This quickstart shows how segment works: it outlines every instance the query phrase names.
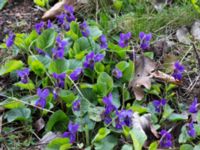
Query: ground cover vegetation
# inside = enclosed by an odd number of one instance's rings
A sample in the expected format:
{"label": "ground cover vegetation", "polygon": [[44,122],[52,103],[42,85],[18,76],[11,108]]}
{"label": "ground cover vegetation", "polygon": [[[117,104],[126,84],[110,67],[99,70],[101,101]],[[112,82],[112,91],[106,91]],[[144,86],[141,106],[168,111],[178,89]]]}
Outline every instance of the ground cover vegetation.
{"label": "ground cover vegetation", "polygon": [[[1,59],[0,74],[0,140],[2,149],[36,149],[59,150],[73,149],[100,150],[105,149],[138,150],[147,149],[151,150],[166,149],[196,150],[200,149],[200,121],[199,100],[200,76],[199,37],[200,33],[199,18],[199,5],[197,1],[188,1],[184,0],[159,2],[142,0],[137,1],[133,0],[97,1],[92,0],[80,6],[74,5],[65,5],[62,13],[56,15],[55,19],[41,20],[36,23],[31,31],[21,33],[13,28],[8,32],[0,46],[3,56],[9,55]],[[50,8],[50,1],[36,1],[35,2],[41,9]]]}

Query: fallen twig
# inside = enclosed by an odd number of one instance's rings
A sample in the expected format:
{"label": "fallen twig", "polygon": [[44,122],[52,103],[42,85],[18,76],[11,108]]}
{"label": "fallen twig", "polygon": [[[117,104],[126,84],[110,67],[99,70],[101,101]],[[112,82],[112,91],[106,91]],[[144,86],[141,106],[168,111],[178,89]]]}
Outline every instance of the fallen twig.
{"label": "fallen twig", "polygon": [[194,44],[193,42],[192,44],[193,48],[196,55],[196,58],[198,62],[199,68],[200,71],[200,57]]}

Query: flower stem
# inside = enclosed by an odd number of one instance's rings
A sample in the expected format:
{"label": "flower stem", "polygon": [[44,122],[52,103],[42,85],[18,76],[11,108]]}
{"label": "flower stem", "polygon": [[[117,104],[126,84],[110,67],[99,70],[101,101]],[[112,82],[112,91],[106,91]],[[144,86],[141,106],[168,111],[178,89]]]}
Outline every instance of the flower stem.
{"label": "flower stem", "polygon": [[86,144],[88,147],[90,142],[89,141],[89,134],[88,125],[85,125],[85,132],[86,140]]}

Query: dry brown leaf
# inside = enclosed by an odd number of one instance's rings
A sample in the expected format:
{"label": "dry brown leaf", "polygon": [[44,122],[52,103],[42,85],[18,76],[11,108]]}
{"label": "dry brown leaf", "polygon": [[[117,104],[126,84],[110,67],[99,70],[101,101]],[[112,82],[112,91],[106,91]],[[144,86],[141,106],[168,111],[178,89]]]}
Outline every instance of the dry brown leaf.
{"label": "dry brown leaf", "polygon": [[175,79],[174,77],[163,72],[159,71],[154,71],[156,72],[152,72],[152,76],[157,79],[161,79],[160,80],[172,83],[178,84],[180,81]]}
{"label": "dry brown leaf", "polygon": [[172,0],[152,0],[152,4],[154,7],[158,12],[162,11],[165,6],[171,4],[172,2]]}
{"label": "dry brown leaf", "polygon": [[150,89],[151,87],[151,82],[152,78],[155,78],[165,82],[168,82],[176,84],[180,84],[180,81],[175,79],[174,77],[163,72],[156,70],[156,62],[155,62],[149,58],[144,56],[140,56],[140,57],[136,59],[135,66],[136,70],[135,72],[135,76],[131,82],[129,84],[129,88],[131,88],[133,93],[134,93],[136,100],[142,100],[144,96],[143,86],[144,87],[147,89]]}
{"label": "dry brown leaf", "polygon": [[62,1],[57,3],[46,12],[45,13],[42,17],[43,20],[53,19],[54,18],[58,15],[64,10],[64,6],[66,5],[70,5],[75,7],[75,5],[81,3],[79,4],[83,4],[88,3],[88,0],[62,0]]}
{"label": "dry brown leaf", "polygon": [[200,21],[196,21],[196,23],[195,21],[191,28],[191,33],[194,38],[194,39],[199,40],[200,40]]}
{"label": "dry brown leaf", "polygon": [[0,135],[2,131],[2,126],[3,122],[2,124],[3,120],[3,115],[1,115],[0,118]]}
{"label": "dry brown leaf", "polygon": [[134,79],[130,82],[129,86],[132,90],[134,93],[137,100],[142,100],[142,99],[144,96],[143,88],[142,87],[149,89],[151,88],[151,80],[152,76],[151,73],[155,70],[156,66],[156,63],[152,60],[149,58],[142,56],[141,56],[137,59],[136,60],[135,64],[136,68],[135,75]]}
{"label": "dry brown leaf", "polygon": [[46,12],[45,13],[42,17],[43,20],[51,19],[54,18],[62,12],[64,8],[64,5],[70,5],[74,6],[74,5],[76,2],[76,0],[62,0],[62,1],[57,3]]}
{"label": "dry brown leaf", "polygon": [[188,29],[186,27],[183,27],[179,28],[176,32],[176,36],[179,42],[184,43],[182,44],[187,44],[187,45],[191,44],[191,40],[189,38],[189,34],[190,36]]}
{"label": "dry brown leaf", "polygon": [[41,118],[37,120],[34,125],[35,125],[36,131],[38,132],[42,130],[45,126],[45,120],[44,122],[43,118]]}
{"label": "dry brown leaf", "polygon": [[154,128],[151,123],[151,114],[145,114],[141,116],[140,117],[138,113],[133,113],[132,122],[133,122],[133,126],[142,132],[147,133],[151,132],[149,133],[152,134],[154,137],[159,138],[159,136],[158,132]]}
{"label": "dry brown leaf", "polygon": [[177,60],[178,59],[177,56],[176,56],[172,54],[166,54],[164,55],[164,59],[163,68],[164,68],[166,73],[168,73],[172,72],[174,68],[173,65]]}
{"label": "dry brown leaf", "polygon": [[49,131],[51,132],[47,132],[38,143],[37,149],[38,148],[40,150],[44,150],[47,144],[51,141],[56,138],[61,137],[61,134],[60,133],[56,133]]}

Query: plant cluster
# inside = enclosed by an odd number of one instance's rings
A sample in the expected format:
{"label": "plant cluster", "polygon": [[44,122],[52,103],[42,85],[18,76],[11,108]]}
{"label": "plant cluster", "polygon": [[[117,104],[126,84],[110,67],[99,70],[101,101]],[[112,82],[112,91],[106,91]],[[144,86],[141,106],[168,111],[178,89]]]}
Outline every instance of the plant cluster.
{"label": "plant cluster", "polygon": [[[101,150],[105,148],[110,149],[132,149],[139,150],[146,146],[145,141],[150,143],[149,149],[154,150],[158,148],[174,148],[180,143],[183,150],[192,148],[199,149],[198,140],[200,133],[200,113],[198,110],[198,101],[196,97],[193,102],[189,107],[178,104],[174,91],[177,86],[171,83],[162,84],[155,80],[149,89],[144,89],[145,94],[143,100],[137,101],[128,88],[130,81],[136,77],[135,71],[138,67],[135,63],[129,56],[136,58],[138,56],[145,58],[153,59],[154,53],[148,51],[152,37],[151,33],[140,32],[139,37],[140,41],[136,44],[140,50],[137,53],[131,49],[130,42],[132,38],[132,32],[121,33],[115,41],[109,40],[96,25],[89,26],[86,21],[78,22],[74,14],[74,10],[72,6],[65,6],[65,12],[57,17],[56,23],[48,22],[41,22],[35,25],[35,29],[29,34],[15,34],[11,32],[8,36],[5,43],[1,44],[1,47],[12,51],[20,58],[6,61],[0,68],[0,75],[5,76],[9,74],[13,82],[13,93],[6,89],[4,94],[0,95],[8,99],[1,103],[4,108],[9,109],[6,113],[4,117],[9,122],[17,121],[29,123],[33,122],[32,118],[45,118],[45,131],[41,128],[37,134],[47,133],[50,131],[61,133],[60,136],[54,139],[47,145],[47,149],[58,149],[62,150],[71,148],[78,149],[83,148]],[[176,61],[171,71],[173,77],[178,83],[182,79],[185,68],[179,61]],[[178,137],[174,138],[173,131],[177,129],[178,122],[182,124]]]}

